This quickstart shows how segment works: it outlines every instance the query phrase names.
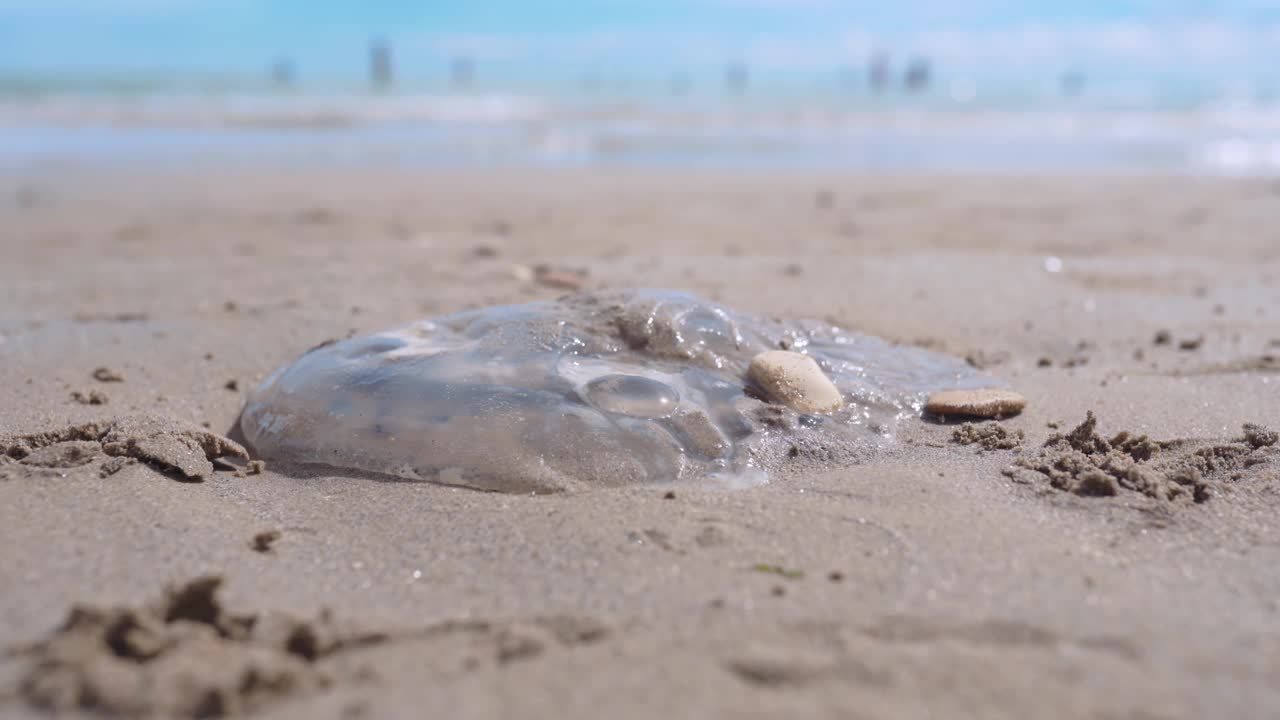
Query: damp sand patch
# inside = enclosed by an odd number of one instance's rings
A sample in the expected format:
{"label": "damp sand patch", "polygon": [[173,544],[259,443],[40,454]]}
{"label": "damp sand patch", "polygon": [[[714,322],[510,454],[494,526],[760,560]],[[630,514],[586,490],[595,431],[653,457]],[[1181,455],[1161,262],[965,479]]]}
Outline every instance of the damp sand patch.
{"label": "damp sand patch", "polygon": [[[252,451],[267,459],[324,465],[494,491],[553,492],[575,488],[698,480],[733,485],[754,485],[789,460],[795,447],[811,448],[833,466],[863,461],[893,446],[899,423],[919,416],[929,395],[940,390],[1000,386],[961,360],[854,332],[824,322],[760,318],[684,293],[660,290],[573,294],[553,301],[478,309],[418,322],[399,329],[322,345],[270,375],[248,398],[238,426]],[[764,364],[752,361],[776,350],[803,355],[801,363],[770,355]]]}

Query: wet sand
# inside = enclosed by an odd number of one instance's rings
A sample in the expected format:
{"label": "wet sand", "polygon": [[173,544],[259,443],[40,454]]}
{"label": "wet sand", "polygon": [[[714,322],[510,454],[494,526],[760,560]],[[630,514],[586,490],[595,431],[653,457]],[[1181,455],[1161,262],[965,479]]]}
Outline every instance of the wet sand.
{"label": "wet sand", "polygon": [[[40,716],[35,701],[125,710],[256,710],[260,717],[700,716],[1013,717],[1266,717],[1280,712],[1280,464],[1272,447],[1211,476],[1203,499],[1154,497],[1120,484],[1113,496],[1080,495],[1031,471],[1047,440],[1096,414],[1099,435],[1147,434],[1182,456],[1237,445],[1245,422],[1280,426],[1280,187],[1272,181],[1169,179],[865,178],[790,172],[767,177],[634,171],[418,171],[403,168],[42,171],[0,178],[0,438],[92,427],[51,451],[0,460],[1,645],[60,641],[0,659],[0,708],[6,717]],[[206,460],[200,433],[227,434],[249,390],[266,374],[319,342],[471,307],[554,297],[565,291],[537,281],[536,265],[584,271],[591,290],[643,286],[688,290],[757,314],[827,318],[844,327],[969,358],[1029,398],[1025,412],[1002,423],[1022,444],[932,423],[905,422],[900,450],[865,465],[803,471],[752,490],[638,487],[533,497],[492,494],[309,467],[243,472]],[[167,585],[221,575],[221,612],[267,618],[286,612],[321,641],[301,645],[205,612],[191,634],[151,627],[205,603],[163,601]],[[73,604],[125,607],[170,650],[117,652],[84,624],[56,635]],[[105,429],[144,414],[150,427],[106,439]]]}

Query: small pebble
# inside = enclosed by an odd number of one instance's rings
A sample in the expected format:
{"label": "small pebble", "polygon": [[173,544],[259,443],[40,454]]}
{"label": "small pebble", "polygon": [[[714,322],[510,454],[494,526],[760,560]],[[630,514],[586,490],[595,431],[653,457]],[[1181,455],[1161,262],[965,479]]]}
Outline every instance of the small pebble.
{"label": "small pebble", "polygon": [[242,478],[250,476],[259,475],[265,470],[265,462],[261,460],[252,460],[245,467],[235,471],[234,476],[238,478]]}
{"label": "small pebble", "polygon": [[118,472],[126,466],[135,462],[134,458],[117,457],[111,457],[104,461],[99,467],[99,477],[104,479]]}
{"label": "small pebble", "polygon": [[75,391],[71,393],[71,398],[78,403],[89,405],[104,405],[109,401],[108,396],[100,391],[96,390],[91,390],[87,392]]}
{"label": "small pebble", "polygon": [[926,412],[937,415],[952,415],[990,418],[1017,415],[1026,405],[1026,398],[1017,393],[1009,390],[997,388],[984,388],[975,390],[953,390],[940,392],[929,397],[926,406]]}
{"label": "small pebble", "polygon": [[821,413],[839,410],[844,404],[840,391],[824,373],[813,358],[799,353],[781,350],[765,351],[754,357],[748,369],[748,378],[757,384],[771,402],[788,406],[800,413]]}
{"label": "small pebble", "polygon": [[1199,337],[1186,339],[1180,341],[1178,346],[1180,350],[1187,351],[1193,351],[1199,349],[1204,342],[1204,336],[1197,336]]}
{"label": "small pebble", "polygon": [[250,546],[255,552],[264,553],[270,552],[274,543],[281,538],[282,534],[280,531],[272,529],[256,533],[250,543]]}
{"label": "small pebble", "polygon": [[101,382],[123,382],[124,378],[121,374],[110,368],[105,366],[96,368],[92,374],[93,378]]}
{"label": "small pebble", "polygon": [[1157,345],[1166,345],[1172,342],[1172,333],[1167,330],[1160,330],[1154,335],[1153,343]]}
{"label": "small pebble", "polygon": [[539,265],[534,268],[534,278],[538,283],[548,287],[569,290],[577,290],[582,288],[587,280],[587,272],[580,270],[562,269]]}

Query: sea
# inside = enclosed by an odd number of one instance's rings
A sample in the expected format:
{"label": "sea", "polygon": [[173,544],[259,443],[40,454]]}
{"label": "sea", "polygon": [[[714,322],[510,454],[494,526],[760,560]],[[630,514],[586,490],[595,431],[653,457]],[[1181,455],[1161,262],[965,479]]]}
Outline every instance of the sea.
{"label": "sea", "polygon": [[0,169],[20,171],[126,162],[139,167],[212,163],[390,164],[429,167],[485,166],[698,168],[752,171],[810,170],[897,173],[1280,175],[1280,87],[1259,82],[1188,83],[1166,78],[1108,85],[1090,78],[1070,76],[1021,85],[919,76],[912,87],[895,81],[876,86],[862,79],[749,86],[744,82],[691,84],[679,77],[645,85],[572,83],[555,86],[476,87],[444,84],[370,87],[356,83],[297,87],[282,83],[132,78],[73,83],[62,77],[0,77]]}

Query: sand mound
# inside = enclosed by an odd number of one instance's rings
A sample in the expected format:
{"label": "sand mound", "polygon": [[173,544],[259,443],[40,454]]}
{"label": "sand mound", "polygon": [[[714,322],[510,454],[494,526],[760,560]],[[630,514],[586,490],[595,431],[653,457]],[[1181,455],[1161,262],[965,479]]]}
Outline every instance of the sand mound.
{"label": "sand mound", "polygon": [[368,664],[338,660],[335,656],[355,649],[408,644],[434,675],[458,675],[486,668],[502,668],[541,657],[548,651],[595,644],[608,636],[610,628],[588,618],[566,615],[543,616],[519,621],[451,620],[419,628],[383,632],[357,629],[337,623],[327,611],[308,621],[283,613],[235,614],[227,611],[217,599],[222,577],[207,576],[169,587],[158,601],[138,608],[76,605],[63,623],[47,639],[13,651],[31,664],[20,680],[17,694],[30,705],[54,711],[83,710],[112,716],[198,718],[243,715],[287,699],[303,697],[342,682],[358,682],[376,677]]}
{"label": "sand mound", "polygon": [[1009,450],[1019,447],[1025,439],[1025,433],[1021,430],[1011,430],[996,422],[989,422],[980,424],[966,423],[954,430],[952,436],[952,442],[963,445],[969,445],[976,444],[984,450],[990,451],[999,450]]}
{"label": "sand mound", "polygon": [[1125,492],[1136,492],[1158,500],[1201,503],[1206,501],[1214,494],[1215,486],[1225,481],[1243,478],[1243,471],[1274,462],[1277,456],[1277,434],[1259,425],[1244,424],[1241,438],[1225,441],[1185,439],[1157,442],[1145,436],[1122,432],[1108,439],[1096,433],[1097,418],[1090,412],[1085,421],[1069,432],[1051,436],[1037,456],[1019,459],[1004,473],[1016,481],[1029,483],[1046,482],[1052,488],[1082,496],[1115,496]]}
{"label": "sand mound", "polygon": [[224,437],[180,421],[144,415],[126,417],[110,421],[90,423],[42,433],[0,438],[0,456],[17,460],[22,466],[47,468],[68,468],[88,464],[101,454],[112,457],[101,468],[103,476],[116,472],[122,465],[114,459],[135,459],[189,481],[202,481],[214,473],[213,460],[229,456],[248,461],[248,454],[240,445]]}
{"label": "sand mound", "polygon": [[341,650],[384,641],[382,634],[345,632],[336,628],[327,614],[308,622],[285,615],[234,615],[224,610],[216,596],[223,579],[210,575],[169,588],[160,602],[139,608],[74,607],[60,628],[45,640],[17,652],[32,659],[32,667],[21,680],[20,693],[30,704],[53,710],[79,709],[130,717],[213,717],[247,713],[283,697],[327,686],[332,679],[317,667],[318,661]]}

